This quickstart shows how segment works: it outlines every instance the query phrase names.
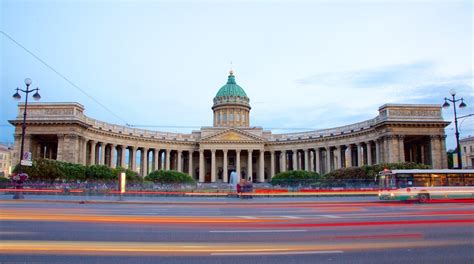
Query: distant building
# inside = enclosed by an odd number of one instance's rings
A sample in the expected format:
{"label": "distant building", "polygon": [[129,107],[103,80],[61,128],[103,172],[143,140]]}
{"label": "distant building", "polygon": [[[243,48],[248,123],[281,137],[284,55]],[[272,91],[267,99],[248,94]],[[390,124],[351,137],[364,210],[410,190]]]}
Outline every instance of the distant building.
{"label": "distant building", "polygon": [[11,173],[12,167],[13,152],[13,148],[5,145],[0,144],[0,177],[9,177]]}
{"label": "distant building", "polygon": [[473,169],[474,167],[474,136],[469,136],[466,138],[464,138],[460,140],[461,153],[462,163],[464,169]]}
{"label": "distant building", "polygon": [[[250,178],[258,182],[269,181],[277,173],[289,170],[300,170],[313,171],[323,174],[339,168],[388,163],[413,162],[431,165],[435,169],[447,169],[447,161],[444,128],[450,123],[442,119],[441,105],[411,104],[385,104],[379,107],[377,116],[368,120],[340,127],[295,133],[275,134],[268,130],[250,125],[250,100],[243,88],[237,84],[232,70],[226,84],[220,88],[213,100],[213,126],[205,126],[189,134],[139,129],[103,122],[84,115],[84,107],[78,103],[33,103],[28,105],[27,125],[25,141],[25,151],[31,151],[33,158],[48,158],[87,165],[102,164],[111,167],[121,166],[146,175],[154,169],[184,171],[200,182],[228,182],[230,173],[234,171],[241,177]],[[17,152],[21,141],[21,128],[24,104],[19,103],[17,118],[9,122],[15,126],[15,145]]]}

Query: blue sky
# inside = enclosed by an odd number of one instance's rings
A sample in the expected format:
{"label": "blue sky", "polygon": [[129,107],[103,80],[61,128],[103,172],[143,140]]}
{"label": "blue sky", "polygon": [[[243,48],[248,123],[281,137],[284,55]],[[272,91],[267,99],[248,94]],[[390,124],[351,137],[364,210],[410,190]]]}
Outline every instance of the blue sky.
{"label": "blue sky", "polygon": [[[85,92],[107,107],[108,111],[15,44],[4,35],[0,35],[1,63],[0,142],[13,142],[13,129],[6,121],[16,116],[16,102],[11,97],[16,87],[23,86],[24,77],[33,78],[33,87],[41,87],[42,102],[78,102],[84,105],[88,116],[111,123],[164,126],[151,129],[184,132],[212,125],[212,99],[225,82],[232,61],[237,83],[244,88],[251,101],[251,125],[267,128],[276,133],[335,127],[365,120],[376,116],[378,107],[386,103],[416,103],[441,104],[452,88],[469,104],[459,115],[474,113],[473,64],[473,1],[210,1],[21,1],[1,0],[1,30],[39,57]],[[474,118],[468,118],[461,124],[461,136],[474,135]],[[455,145],[452,125],[446,129],[449,149]],[[451,108],[444,111],[445,120],[453,120]]]}

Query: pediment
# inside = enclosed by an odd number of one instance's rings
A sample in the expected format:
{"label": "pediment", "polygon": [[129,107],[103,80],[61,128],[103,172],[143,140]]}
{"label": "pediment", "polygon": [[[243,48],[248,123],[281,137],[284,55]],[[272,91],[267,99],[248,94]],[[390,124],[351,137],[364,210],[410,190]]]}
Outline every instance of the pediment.
{"label": "pediment", "polygon": [[228,129],[206,137],[201,139],[201,141],[212,142],[262,142],[265,140],[248,132],[247,132],[231,128],[233,129]]}

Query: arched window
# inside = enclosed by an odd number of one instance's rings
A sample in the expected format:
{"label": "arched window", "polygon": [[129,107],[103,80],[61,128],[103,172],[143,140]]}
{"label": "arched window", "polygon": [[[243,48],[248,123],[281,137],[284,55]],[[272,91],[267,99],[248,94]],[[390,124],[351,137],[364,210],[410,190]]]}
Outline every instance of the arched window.
{"label": "arched window", "polygon": [[240,122],[240,111],[237,111],[236,114],[236,121],[239,122]]}
{"label": "arched window", "polygon": [[233,110],[230,114],[229,120],[231,121],[229,122],[233,122],[234,120],[234,114]]}

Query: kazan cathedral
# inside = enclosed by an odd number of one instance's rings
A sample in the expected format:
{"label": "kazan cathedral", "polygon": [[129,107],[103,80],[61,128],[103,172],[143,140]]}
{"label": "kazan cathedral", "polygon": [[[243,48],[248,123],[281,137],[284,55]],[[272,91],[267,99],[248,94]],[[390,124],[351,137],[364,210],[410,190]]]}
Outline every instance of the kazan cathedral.
{"label": "kazan cathedral", "polygon": [[[238,85],[234,73],[230,71],[226,84],[218,90],[213,100],[213,126],[205,126],[189,134],[137,129],[96,120],[84,114],[84,107],[78,103],[32,103],[28,105],[25,150],[32,152],[32,158],[46,158],[88,165],[101,164],[114,168],[118,166],[131,169],[143,176],[154,170],[175,170],[187,173],[200,182],[228,182],[230,173],[234,171],[243,178],[259,182],[269,181],[277,173],[292,170],[316,171],[322,175],[336,169],[382,163],[413,162],[431,165],[435,169],[447,168],[447,161],[444,128],[450,123],[443,120],[440,105],[410,104],[387,104],[380,106],[378,115],[371,119],[339,127],[295,133],[275,134],[260,127],[250,126],[250,100],[243,88]],[[21,138],[21,128],[24,104],[19,103],[17,118],[9,122],[15,126],[15,147],[18,154]]]}

